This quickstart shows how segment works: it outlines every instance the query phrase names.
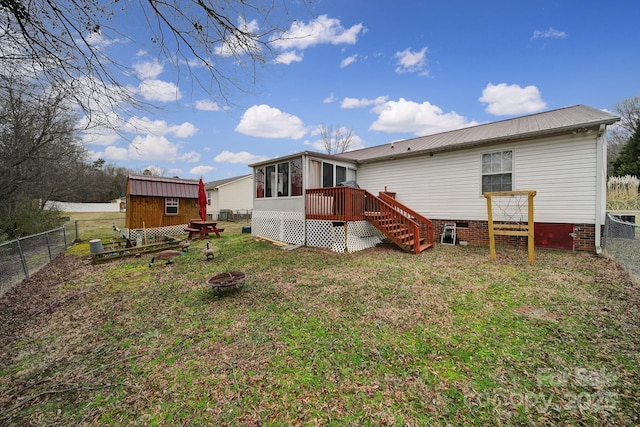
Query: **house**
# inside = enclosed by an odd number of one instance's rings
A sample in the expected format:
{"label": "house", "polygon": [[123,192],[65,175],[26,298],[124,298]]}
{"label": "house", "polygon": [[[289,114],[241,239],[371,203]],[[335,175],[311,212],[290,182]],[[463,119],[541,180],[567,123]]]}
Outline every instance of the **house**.
{"label": "house", "polygon": [[213,181],[205,184],[205,189],[207,193],[208,204],[207,209],[207,215],[217,219],[230,219],[222,217],[221,213],[231,212],[234,216],[241,215],[247,215],[251,212],[253,204],[253,174],[246,175]]}
{"label": "house", "polygon": [[[488,245],[488,210],[485,192],[531,190],[536,192],[534,211],[536,245],[592,252],[599,252],[606,207],[606,128],[620,119],[606,112],[582,104],[560,109],[391,143],[333,155],[305,152],[254,164],[254,193],[252,234],[291,243],[350,251],[368,247],[378,238],[387,237],[402,247],[416,253],[431,247],[446,225],[455,225],[458,239],[467,241],[471,245]],[[339,185],[354,180],[359,188]]]}
{"label": "house", "polygon": [[130,175],[127,180],[126,209],[126,227],[130,229],[153,228],[189,224],[190,219],[199,217],[198,192],[198,180],[139,175]]}

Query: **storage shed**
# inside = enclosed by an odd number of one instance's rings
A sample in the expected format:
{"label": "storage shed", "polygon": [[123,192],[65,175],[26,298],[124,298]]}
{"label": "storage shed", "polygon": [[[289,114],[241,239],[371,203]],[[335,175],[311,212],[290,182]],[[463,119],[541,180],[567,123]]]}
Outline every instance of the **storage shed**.
{"label": "storage shed", "polygon": [[198,180],[140,175],[130,175],[127,182],[126,209],[126,227],[130,229],[162,227],[175,225],[188,224],[191,218],[199,218],[198,191]]}

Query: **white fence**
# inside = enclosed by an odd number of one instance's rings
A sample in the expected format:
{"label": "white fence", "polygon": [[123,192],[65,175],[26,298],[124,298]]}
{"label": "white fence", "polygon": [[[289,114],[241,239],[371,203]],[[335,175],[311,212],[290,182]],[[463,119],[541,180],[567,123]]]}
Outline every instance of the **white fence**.
{"label": "white fence", "polygon": [[45,202],[45,209],[55,209],[64,212],[72,212],[76,213],[85,212],[121,212],[120,203],[115,202],[111,203],[74,203],[54,201]]}

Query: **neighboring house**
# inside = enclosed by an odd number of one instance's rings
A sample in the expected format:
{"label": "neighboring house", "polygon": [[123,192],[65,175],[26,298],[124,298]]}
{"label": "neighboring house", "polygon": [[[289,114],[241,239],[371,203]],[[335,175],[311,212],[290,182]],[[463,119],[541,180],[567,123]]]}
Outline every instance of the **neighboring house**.
{"label": "neighboring house", "polygon": [[247,213],[251,211],[253,204],[253,175],[250,174],[241,176],[209,182],[205,184],[208,199],[207,214],[217,219],[220,210],[229,210],[235,213],[239,211],[243,213]]}
{"label": "neighboring house", "polygon": [[126,227],[130,229],[162,227],[186,224],[193,218],[199,218],[198,191],[198,180],[139,175],[130,175],[127,182],[126,219]]}
{"label": "neighboring house", "polygon": [[[291,243],[350,251],[368,247],[381,232],[407,250],[419,252],[431,246],[440,235],[445,224],[456,224],[459,238],[473,245],[488,245],[487,205],[484,192],[515,190],[536,190],[534,215],[537,245],[593,252],[599,251],[606,206],[606,128],[620,119],[604,111],[581,105],[560,109],[333,155],[306,152],[253,164],[255,177],[252,234]],[[356,181],[360,189],[335,186],[344,181]]]}

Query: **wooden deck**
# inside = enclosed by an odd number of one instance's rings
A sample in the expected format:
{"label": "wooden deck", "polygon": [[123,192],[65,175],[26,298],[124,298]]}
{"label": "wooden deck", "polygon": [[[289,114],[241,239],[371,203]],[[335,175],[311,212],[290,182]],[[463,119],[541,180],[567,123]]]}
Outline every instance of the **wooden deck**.
{"label": "wooden deck", "polygon": [[403,249],[417,254],[433,246],[434,242],[433,226],[431,221],[384,193],[376,196],[365,190],[349,187],[333,187],[329,188],[306,189],[305,213],[306,219],[316,219],[340,222],[355,221],[368,221],[392,241]]}

